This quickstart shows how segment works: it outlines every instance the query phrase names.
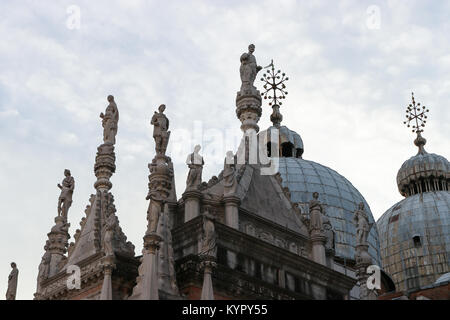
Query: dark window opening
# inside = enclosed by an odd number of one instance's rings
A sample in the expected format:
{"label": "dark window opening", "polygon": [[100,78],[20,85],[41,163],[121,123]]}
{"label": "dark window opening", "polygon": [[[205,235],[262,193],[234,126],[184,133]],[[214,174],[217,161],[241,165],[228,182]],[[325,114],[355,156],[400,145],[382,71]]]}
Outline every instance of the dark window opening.
{"label": "dark window opening", "polygon": [[217,249],[217,261],[219,264],[226,265],[228,264],[227,257],[227,250],[225,248],[218,246]]}
{"label": "dark window opening", "polygon": [[285,157],[293,157],[293,144],[288,142],[286,142],[281,144],[282,150],[282,156]]}
{"label": "dark window opening", "polygon": [[297,148],[296,151],[296,158],[302,158],[302,155],[304,151],[302,148]]}
{"label": "dark window opening", "polygon": [[421,241],[421,240],[420,236],[417,235],[413,237],[413,242],[415,247],[420,247],[422,246]]}

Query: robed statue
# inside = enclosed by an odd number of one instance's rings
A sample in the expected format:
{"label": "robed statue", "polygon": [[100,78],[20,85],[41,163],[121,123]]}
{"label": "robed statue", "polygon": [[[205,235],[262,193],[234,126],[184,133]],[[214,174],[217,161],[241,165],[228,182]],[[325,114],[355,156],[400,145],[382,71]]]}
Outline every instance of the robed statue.
{"label": "robed statue", "polygon": [[323,209],[322,205],[318,199],[319,195],[316,191],[313,194],[313,199],[309,202],[310,222],[310,229],[313,230],[319,231],[323,231],[323,218],[322,220]]}
{"label": "robed statue", "polygon": [[68,211],[72,203],[72,197],[74,189],[75,184],[74,179],[71,175],[71,171],[65,168],[64,173],[65,177],[62,182],[62,183],[57,185],[61,190],[61,192],[58,201],[58,216],[62,216],[66,222],[67,221]]}
{"label": "robed statue", "polygon": [[153,133],[153,137],[155,141],[155,148],[157,155],[165,155],[169,139],[170,134],[169,127],[169,120],[164,113],[166,106],[163,104],[161,104],[158,109],[158,112],[155,111],[150,123],[154,126]]}
{"label": "robed statue", "polygon": [[6,300],[15,300],[16,298],[17,289],[18,275],[19,271],[17,267],[16,263],[12,262],[11,264],[12,270],[9,275],[8,280],[8,286],[6,294]]}
{"label": "robed statue", "polygon": [[50,242],[48,239],[44,248],[45,252],[41,259],[41,263],[39,265],[38,269],[37,290],[38,294],[40,292],[41,286],[42,281],[48,278],[50,267],[51,257],[50,246]]}
{"label": "robed statue", "polygon": [[118,224],[117,222],[117,218],[114,213],[110,213],[105,222],[105,229],[103,241],[103,247],[105,255],[106,256],[114,256],[114,246],[113,242],[114,238],[114,233],[116,228]]}
{"label": "robed statue", "polygon": [[223,175],[224,195],[230,195],[235,193],[236,191],[237,186],[236,171],[236,165],[235,156],[234,156],[232,151],[228,151],[226,155],[224,166]]}
{"label": "robed statue", "polygon": [[367,245],[367,240],[371,227],[372,229],[373,223],[369,223],[368,216],[364,209],[364,203],[362,202],[358,204],[358,209],[355,211],[354,216],[354,222],[356,226],[356,245]]}
{"label": "robed statue", "polygon": [[257,74],[263,67],[257,65],[256,59],[253,53],[255,50],[254,44],[250,44],[248,47],[248,53],[243,53],[240,58],[241,65],[240,68],[240,75],[242,84],[241,87],[241,91],[250,90],[255,89],[254,84],[255,79]]}
{"label": "robed statue", "polygon": [[186,189],[196,189],[202,182],[202,173],[204,162],[203,157],[199,153],[201,146],[197,144],[194,148],[194,152],[189,155],[186,160],[186,164],[189,166],[189,171],[186,183],[187,186]]}
{"label": "robed statue", "polygon": [[102,125],[104,129],[103,139],[105,144],[110,144],[114,145],[116,141],[115,138],[118,130],[118,126],[119,114],[117,106],[112,95],[109,95],[107,99],[109,103],[104,113],[99,114],[102,121]]}
{"label": "robed statue", "polygon": [[203,215],[203,232],[201,245],[200,256],[209,256],[216,257],[216,237],[214,221],[214,216],[207,211]]}

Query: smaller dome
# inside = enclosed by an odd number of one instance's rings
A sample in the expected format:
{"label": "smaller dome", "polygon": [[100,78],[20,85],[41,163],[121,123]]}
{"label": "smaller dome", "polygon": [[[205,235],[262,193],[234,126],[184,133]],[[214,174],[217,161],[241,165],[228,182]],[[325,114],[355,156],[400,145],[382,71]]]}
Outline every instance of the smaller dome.
{"label": "smaller dome", "polygon": [[[285,126],[276,127],[271,125],[266,131],[268,135],[267,137],[267,141],[270,141],[270,132],[275,129],[279,130],[280,152],[280,156],[284,157],[288,157],[301,158],[304,151],[304,147],[302,139],[300,135],[294,131]],[[267,149],[270,155],[270,148]]]}
{"label": "smaller dome", "polygon": [[418,132],[418,136],[414,142],[419,148],[418,154],[412,157],[403,163],[397,174],[397,181],[399,192],[406,197],[415,194],[432,191],[441,191],[448,190],[448,185],[450,178],[450,165],[448,161],[445,157],[435,154],[426,152],[424,148],[426,141]]}

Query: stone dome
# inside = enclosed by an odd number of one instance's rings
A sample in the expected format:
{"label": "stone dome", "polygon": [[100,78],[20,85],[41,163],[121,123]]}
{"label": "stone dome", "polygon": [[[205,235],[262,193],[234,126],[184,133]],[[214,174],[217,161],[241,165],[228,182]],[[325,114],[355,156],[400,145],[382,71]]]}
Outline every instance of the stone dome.
{"label": "stone dome", "polygon": [[377,222],[380,237],[381,253],[383,261],[383,268],[393,279],[398,291],[413,290],[434,283],[440,275],[449,272],[450,260],[450,191],[433,191],[425,192],[409,196],[393,206],[384,213]]}
{"label": "stone dome", "polygon": [[[335,233],[335,255],[343,259],[354,260],[356,241],[355,237],[356,229],[353,221],[354,213],[358,207],[359,203],[363,202],[370,222],[375,224],[368,237],[369,247],[369,254],[372,258],[374,263],[381,265],[381,257],[379,249],[379,238],[377,228],[369,206],[358,190],[344,177],[335,171],[321,164],[308,160],[301,159],[304,150],[302,138],[299,134],[285,126],[279,126],[279,170],[282,180],[282,185],[290,190],[291,202],[298,203],[303,212],[307,210],[309,202],[312,198],[313,192],[319,192],[319,199],[325,206],[326,213]],[[278,127],[272,126],[259,134],[267,134]],[[267,149],[270,153],[270,143]]]}
{"label": "stone dome", "polygon": [[392,277],[399,291],[414,290],[434,283],[440,275],[449,272],[450,258],[450,194],[449,190],[450,178],[450,166],[448,160],[442,156],[426,152],[424,148],[427,140],[421,136],[421,131],[416,131],[417,137],[413,143],[420,149],[417,154],[404,162],[397,174],[397,182],[399,191],[406,198],[394,205],[381,216],[377,223],[380,237],[383,267]]}
{"label": "stone dome", "polygon": [[335,235],[335,246],[336,256],[351,260],[355,259],[355,254],[356,238],[355,240],[356,229],[353,221],[354,213],[360,202],[364,203],[369,219],[369,223],[375,223],[368,236],[369,248],[369,254],[372,258],[374,263],[381,265],[381,258],[379,248],[379,237],[375,222],[368,204],[358,190],[344,177],[335,171],[325,166],[315,162],[299,158],[289,157],[279,157],[279,172],[282,178],[282,186],[288,188],[290,192],[292,202],[297,202],[302,211],[306,210],[308,203],[312,198],[313,192],[319,192],[319,199],[325,206],[326,214],[332,224]]}
{"label": "stone dome", "polygon": [[445,157],[435,154],[426,152],[424,148],[426,141],[419,133],[417,138],[414,142],[419,148],[418,154],[405,161],[398,172],[397,179],[398,188],[401,194],[405,197],[411,195],[429,191],[437,191],[448,190],[448,183],[450,180],[450,164]]}

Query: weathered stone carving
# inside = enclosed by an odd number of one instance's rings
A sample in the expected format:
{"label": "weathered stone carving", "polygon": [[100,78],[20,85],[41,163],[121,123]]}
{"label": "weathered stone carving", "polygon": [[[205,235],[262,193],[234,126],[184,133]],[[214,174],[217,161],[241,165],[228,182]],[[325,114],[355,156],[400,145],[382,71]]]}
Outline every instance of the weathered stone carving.
{"label": "weathered stone carving", "polygon": [[168,131],[169,127],[169,119],[165,116],[164,111],[166,107],[164,104],[161,104],[158,109],[159,112],[155,112],[151,120],[151,124],[154,126],[153,133],[153,137],[155,141],[155,147],[157,155],[165,155],[170,135],[170,131]]}
{"label": "weathered stone carving", "polygon": [[235,157],[232,152],[233,151],[228,151],[225,158],[223,174],[224,196],[234,194],[236,191],[237,186],[236,169],[236,161]]}
{"label": "weathered stone carving", "polygon": [[354,214],[354,221],[356,225],[356,246],[361,245],[367,245],[367,239],[371,228],[374,225],[369,223],[367,214],[364,209],[364,204],[365,203],[361,202],[358,207]]}
{"label": "weathered stone carving", "polygon": [[103,138],[105,144],[110,144],[114,145],[116,141],[115,140],[116,135],[118,130],[118,126],[119,114],[117,106],[112,95],[109,95],[107,98],[109,104],[106,109],[105,112],[100,114],[100,118],[102,119],[102,125],[104,129]]}
{"label": "weathered stone carving", "polygon": [[62,182],[63,183],[56,185],[61,189],[61,193],[58,200],[58,216],[62,216],[67,222],[68,211],[72,203],[72,197],[75,185],[74,179],[71,175],[71,171],[65,168],[64,173],[65,177]]}
{"label": "weathered stone carving", "polygon": [[41,262],[38,268],[37,287],[37,292],[41,292],[41,282],[46,279],[48,278],[48,273],[49,275],[51,257],[50,246],[50,242],[48,239],[44,248],[45,252],[43,256],[42,257]]}
{"label": "weathered stone carving", "polygon": [[6,300],[15,300],[16,298],[17,289],[18,275],[19,271],[17,267],[16,263],[12,262],[11,264],[12,270],[9,275],[8,280],[8,286],[6,294]]}
{"label": "weathered stone carving", "polygon": [[333,228],[328,217],[324,216],[323,217],[323,225],[325,233],[326,239],[325,247],[327,251],[334,251],[335,249],[335,235],[333,229]]}
{"label": "weathered stone carving", "polygon": [[113,244],[114,232],[117,226],[117,217],[112,213],[113,214],[110,213],[106,220],[105,225],[105,229],[103,243],[103,247],[105,254],[105,256],[114,256],[114,249]]}
{"label": "weathered stone carving", "polygon": [[161,214],[162,209],[161,207],[161,203],[157,201],[151,201],[147,212],[148,222],[147,232],[150,233],[156,233],[159,219]]}
{"label": "weathered stone carving", "polygon": [[202,173],[204,162],[203,157],[199,153],[201,146],[197,144],[194,149],[194,152],[189,155],[186,160],[186,163],[190,169],[188,175],[186,183],[187,186],[186,189],[197,189],[202,182]]}
{"label": "weathered stone carving", "polygon": [[240,68],[240,76],[242,84],[241,87],[241,93],[248,89],[253,90],[251,89],[256,89],[253,84],[256,78],[257,73],[263,68],[257,65],[256,59],[253,53],[255,50],[255,45],[251,43],[248,47],[248,53],[243,53],[240,58],[241,65]]}
{"label": "weathered stone carving", "polygon": [[318,199],[319,195],[316,191],[313,194],[313,199],[309,202],[310,220],[310,228],[311,230],[322,231],[323,229],[323,221],[322,216],[323,212],[323,208],[319,200]]}
{"label": "weathered stone carving", "polygon": [[202,256],[207,256],[216,257],[216,236],[214,223],[215,217],[206,210],[203,215],[203,229],[202,244],[201,249],[199,254]]}

